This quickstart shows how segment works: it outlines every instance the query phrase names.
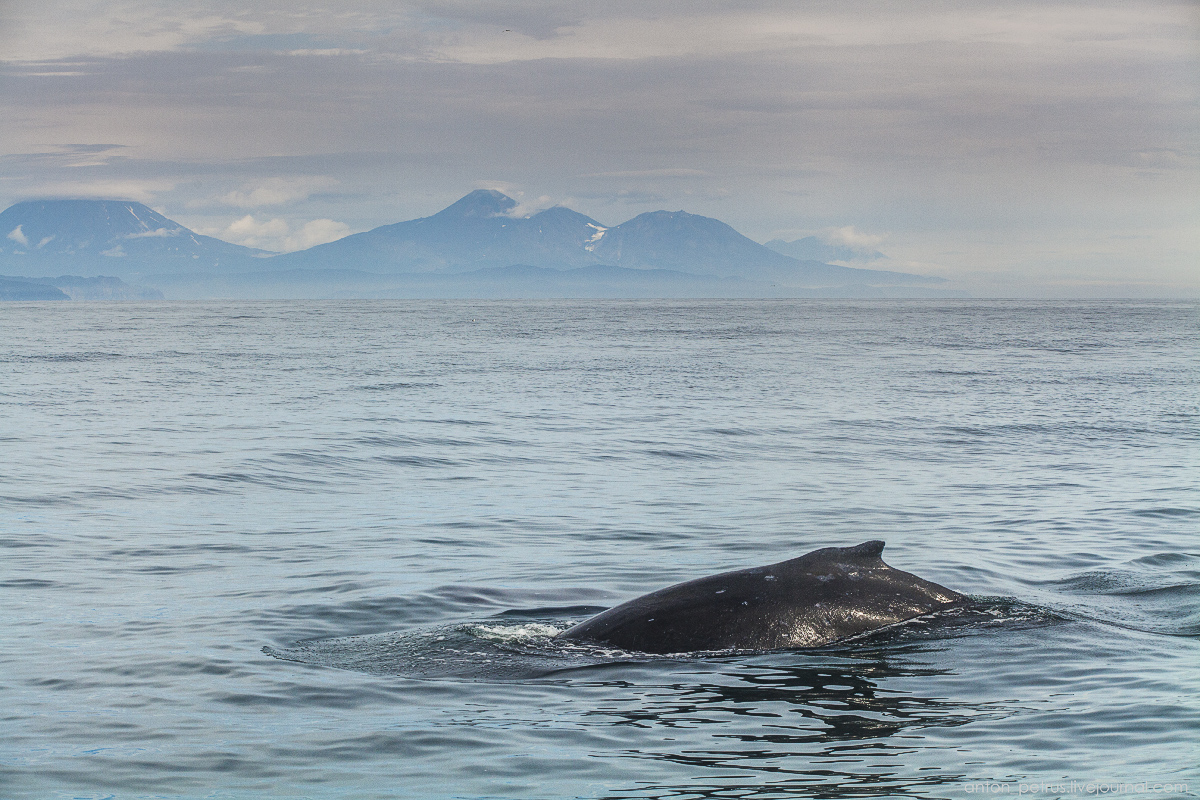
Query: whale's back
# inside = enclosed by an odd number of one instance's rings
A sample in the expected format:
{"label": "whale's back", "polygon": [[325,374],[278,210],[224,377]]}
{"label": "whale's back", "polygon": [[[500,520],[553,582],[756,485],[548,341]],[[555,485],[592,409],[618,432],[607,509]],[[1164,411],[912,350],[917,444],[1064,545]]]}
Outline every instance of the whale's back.
{"label": "whale's back", "polygon": [[560,638],[600,642],[632,651],[666,653],[739,649],[761,650],[817,647],[963,603],[964,595],[885,564],[881,558],[884,542],[872,541],[850,548],[827,548],[775,564],[719,574],[667,587],[607,610],[561,633]]}

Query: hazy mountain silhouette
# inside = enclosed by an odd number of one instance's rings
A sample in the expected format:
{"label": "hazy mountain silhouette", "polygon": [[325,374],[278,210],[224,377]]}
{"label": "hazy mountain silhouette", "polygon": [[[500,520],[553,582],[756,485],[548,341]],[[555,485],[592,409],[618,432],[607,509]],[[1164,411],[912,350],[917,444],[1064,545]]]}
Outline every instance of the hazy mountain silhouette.
{"label": "hazy mountain silhouette", "polygon": [[20,202],[0,213],[0,272],[27,275],[53,275],[65,272],[113,275],[126,277],[152,273],[209,272],[252,268],[254,259],[265,252],[197,234],[136,201],[62,199]]}
{"label": "hazy mountain silhouette", "polygon": [[118,278],[109,276],[87,277],[65,275],[54,277],[38,277],[8,276],[0,277],[0,300],[161,300],[165,297],[160,290],[127,284]]}
{"label": "hazy mountain silhouette", "polygon": [[516,264],[564,269],[601,265],[638,269],[661,269],[711,277],[730,277],[800,286],[840,285],[848,283],[885,284],[934,283],[939,279],[900,273],[833,266],[816,261],[801,261],[760,245],[719,220],[683,212],[650,211],[619,225],[606,227],[590,217],[560,206],[525,217],[512,217],[517,202],[495,190],[476,190],[433,216],[380,227],[303,251],[274,257],[266,269],[361,269],[387,274],[429,272],[455,273]]}
{"label": "hazy mountain silhouette", "polygon": [[517,202],[496,190],[476,190],[432,216],[387,225],[298,252],[276,255],[199,235],[136,202],[109,200],[49,200],[18,203],[0,215],[0,274],[45,276],[65,273],[127,277],[167,292],[168,296],[372,296],[545,296],[804,296],[943,296],[956,293],[927,288],[943,279],[897,272],[859,269],[794,258],[756,243],[719,220],[680,211],[650,211],[613,227],[561,206],[526,216],[516,215]]}
{"label": "hazy mountain silhouette", "polygon": [[887,258],[882,252],[827,243],[814,236],[810,236],[789,242],[781,239],[776,239],[766,242],[764,246],[777,252],[800,260],[837,261],[869,261]]}
{"label": "hazy mountain silhouette", "polygon": [[270,269],[319,268],[358,268],[382,273],[463,272],[490,266],[504,266],[517,263],[563,268],[596,262],[584,247],[603,226],[582,214],[559,206],[525,218],[507,216],[518,203],[496,190],[477,190],[432,216],[389,225],[272,259]]}
{"label": "hazy mountain silhouette", "polygon": [[70,299],[68,295],[56,287],[39,282],[35,279],[6,277],[0,276],[0,301],[29,301],[66,300]]}

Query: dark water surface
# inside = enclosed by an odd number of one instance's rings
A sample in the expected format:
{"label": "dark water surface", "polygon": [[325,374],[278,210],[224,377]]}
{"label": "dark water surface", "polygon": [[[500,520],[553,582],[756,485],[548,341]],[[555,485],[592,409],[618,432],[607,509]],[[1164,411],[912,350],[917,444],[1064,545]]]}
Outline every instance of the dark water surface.
{"label": "dark water surface", "polygon": [[[1037,791],[1039,797],[1098,796],[1097,782],[1145,783],[1104,793],[1129,797],[1200,796],[1200,317],[1196,303],[901,301],[405,302],[3,305],[0,324],[0,798],[588,798],[961,797]],[[888,563],[974,596],[972,608],[817,651],[654,658],[551,642],[552,634],[598,610],[676,581],[882,538]]]}

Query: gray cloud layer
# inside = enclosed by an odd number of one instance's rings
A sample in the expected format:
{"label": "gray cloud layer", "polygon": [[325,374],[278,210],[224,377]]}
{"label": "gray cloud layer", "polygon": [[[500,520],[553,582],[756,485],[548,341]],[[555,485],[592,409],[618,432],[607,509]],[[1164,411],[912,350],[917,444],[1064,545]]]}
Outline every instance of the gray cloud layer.
{"label": "gray cloud layer", "polygon": [[294,230],[311,220],[337,221],[357,230],[433,212],[475,186],[486,185],[566,203],[611,225],[649,208],[681,208],[722,218],[759,240],[843,227],[888,236],[880,247],[904,266],[958,276],[988,291],[1137,292],[1200,291],[1198,212],[1197,10],[1189,3],[917,3],[883,9],[877,4],[608,3],[451,2],[343,4],[334,12],[281,3],[142,3],[19,2],[0,11],[1,128],[6,149],[0,168],[0,201],[41,194],[108,194],[147,200],[180,221],[215,232],[250,213],[280,217]]}

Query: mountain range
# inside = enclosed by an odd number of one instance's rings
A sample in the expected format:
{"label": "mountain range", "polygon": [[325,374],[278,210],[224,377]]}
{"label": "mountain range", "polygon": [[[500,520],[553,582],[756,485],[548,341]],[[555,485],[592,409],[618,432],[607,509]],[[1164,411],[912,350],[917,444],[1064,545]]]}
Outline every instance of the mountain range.
{"label": "mountain range", "polygon": [[198,234],[137,202],[110,200],[57,199],[20,202],[0,214],[0,266],[6,274],[12,274],[13,268],[25,268],[24,274],[47,276],[65,271],[79,274],[129,276],[162,272],[218,271],[244,268],[251,258],[273,255]]}
{"label": "mountain range", "polygon": [[945,296],[953,293],[933,288],[942,278],[832,265],[813,259],[799,259],[752,241],[721,221],[680,211],[652,211],[611,227],[561,205],[526,216],[516,214],[517,202],[496,190],[476,190],[432,216],[386,225],[298,252],[274,254],[200,235],[137,202],[113,200],[43,200],[18,203],[0,214],[0,274],[28,276],[74,275],[113,276],[164,292],[167,297],[244,296],[405,296],[620,296],[624,285],[629,296]]}

